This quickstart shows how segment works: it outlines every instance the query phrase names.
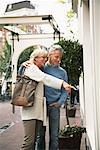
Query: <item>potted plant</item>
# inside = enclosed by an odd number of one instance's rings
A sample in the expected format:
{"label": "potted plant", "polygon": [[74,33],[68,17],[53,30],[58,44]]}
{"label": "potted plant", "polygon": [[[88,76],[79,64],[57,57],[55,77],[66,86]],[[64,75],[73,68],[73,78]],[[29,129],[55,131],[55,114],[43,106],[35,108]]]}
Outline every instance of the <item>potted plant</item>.
{"label": "potted plant", "polygon": [[68,115],[66,115],[67,125],[66,125],[62,128],[60,129],[59,134],[59,150],[80,150],[80,147],[81,143],[82,133],[86,133],[86,128],[82,126],[78,125],[71,125],[69,124],[69,120]]}
{"label": "potted plant", "polygon": [[85,133],[86,132],[86,128],[84,127],[79,126],[75,125],[71,126],[69,125],[64,126],[60,131],[59,134],[59,150],[80,150],[81,139],[82,137],[82,133]]}

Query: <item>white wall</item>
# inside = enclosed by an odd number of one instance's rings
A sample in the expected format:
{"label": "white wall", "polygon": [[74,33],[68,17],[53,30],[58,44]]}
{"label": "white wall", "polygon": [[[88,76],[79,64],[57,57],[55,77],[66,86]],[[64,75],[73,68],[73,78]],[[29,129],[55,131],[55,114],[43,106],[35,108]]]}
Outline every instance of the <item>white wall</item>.
{"label": "white wall", "polygon": [[96,0],[92,1],[90,1],[91,6],[90,15],[91,13],[90,19],[91,17],[91,27],[90,25],[91,33],[91,40],[93,56],[94,60],[93,59],[94,65],[93,64],[94,74],[94,92],[95,102],[94,100],[95,106],[94,110],[95,112],[94,116],[95,126],[95,132],[96,136],[95,134],[96,148],[98,150],[100,150],[100,18],[99,20],[100,12],[100,1]]}
{"label": "white wall", "polygon": [[90,0],[90,6],[86,5],[86,0],[84,3],[81,8],[79,4],[79,18],[80,40],[83,44],[84,69],[84,93],[85,93],[83,101],[81,108],[83,113],[83,116],[81,117],[85,118],[85,123],[87,131],[87,133],[92,149],[93,150],[100,150],[100,128],[99,130],[100,122],[100,116],[99,118],[100,110],[100,40],[99,42],[100,36],[100,23],[98,15],[99,17],[100,15],[100,1],[96,0],[92,1],[93,0]]}

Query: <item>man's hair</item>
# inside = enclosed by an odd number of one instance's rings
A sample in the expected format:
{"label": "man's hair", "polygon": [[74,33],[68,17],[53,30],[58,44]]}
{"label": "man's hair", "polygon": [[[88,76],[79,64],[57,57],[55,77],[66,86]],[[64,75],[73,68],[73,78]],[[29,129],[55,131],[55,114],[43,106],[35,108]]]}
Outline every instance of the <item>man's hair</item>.
{"label": "man's hair", "polygon": [[47,56],[48,53],[46,49],[41,48],[37,48],[31,53],[30,58],[32,58],[34,61],[35,58],[41,55]]}
{"label": "man's hair", "polygon": [[49,49],[49,53],[56,50],[60,50],[63,54],[63,49],[60,45],[56,44],[55,45],[51,45],[51,47]]}

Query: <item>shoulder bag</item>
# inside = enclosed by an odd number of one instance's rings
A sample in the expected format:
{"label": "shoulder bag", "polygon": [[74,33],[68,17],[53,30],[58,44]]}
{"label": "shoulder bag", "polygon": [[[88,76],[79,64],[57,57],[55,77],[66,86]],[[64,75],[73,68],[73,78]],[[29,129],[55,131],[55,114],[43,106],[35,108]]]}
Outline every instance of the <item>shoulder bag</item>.
{"label": "shoulder bag", "polygon": [[34,102],[34,95],[36,87],[38,82],[33,80],[28,77],[24,75],[25,67],[22,66],[20,73],[18,73],[14,89],[11,102],[12,105],[19,106],[29,107],[33,106]]}

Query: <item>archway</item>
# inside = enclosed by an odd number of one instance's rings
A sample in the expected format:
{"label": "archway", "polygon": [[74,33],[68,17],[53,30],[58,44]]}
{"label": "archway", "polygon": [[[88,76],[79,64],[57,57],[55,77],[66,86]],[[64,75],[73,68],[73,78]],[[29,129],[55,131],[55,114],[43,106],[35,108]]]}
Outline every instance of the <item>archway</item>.
{"label": "archway", "polygon": [[[59,28],[59,27],[52,15],[40,15],[36,16],[4,16],[0,17],[0,23],[2,27],[7,25],[8,27],[9,25],[13,27],[14,26],[22,24],[35,24],[39,25],[44,24],[49,24],[53,30],[53,33],[49,33],[43,34],[44,33],[32,34],[20,34],[17,32],[13,30],[11,30],[7,29],[12,32],[13,37],[10,37],[10,41],[12,44],[12,76],[12,83],[14,83],[16,81],[17,67],[17,63],[19,56],[23,50],[32,45],[42,45],[46,47],[48,47],[55,42],[59,42],[57,41],[61,38],[61,34]],[[12,85],[12,90],[13,88],[13,84]],[[17,38],[16,36],[17,34]]]}
{"label": "archway", "polygon": [[20,55],[23,51],[24,50],[31,46],[40,45],[47,48],[54,43],[58,42],[59,40],[60,39],[56,36],[54,40],[53,35],[54,34],[41,34],[43,35],[37,34],[39,35],[19,35],[19,39],[18,41],[16,37],[14,40],[14,44],[13,47],[14,45],[13,51],[14,49],[12,57],[12,64],[13,68],[12,73],[12,83],[15,83],[16,79],[17,71],[17,65],[18,59]]}

